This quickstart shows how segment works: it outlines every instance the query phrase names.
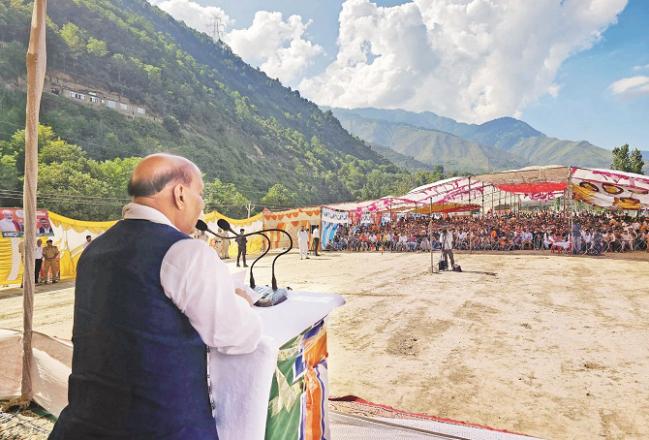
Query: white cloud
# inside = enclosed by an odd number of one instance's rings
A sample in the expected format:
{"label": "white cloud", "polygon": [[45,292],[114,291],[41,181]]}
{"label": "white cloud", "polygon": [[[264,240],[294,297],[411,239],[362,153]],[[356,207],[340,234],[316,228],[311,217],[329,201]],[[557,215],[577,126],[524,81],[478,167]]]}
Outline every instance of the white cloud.
{"label": "white cloud", "polygon": [[203,6],[190,0],[149,0],[151,4],[158,7],[180,21],[184,21],[186,25],[206,34],[211,35],[215,34],[214,29],[217,22],[219,27],[218,31],[222,32],[233,24],[233,20],[221,8],[212,6]]}
{"label": "white cloud", "polygon": [[558,69],[569,56],[592,46],[626,6],[627,0],[537,0],[531,1],[509,0],[415,0],[395,7],[380,7],[368,0],[346,0],[339,17],[340,23],[337,58],[320,75],[302,80],[299,88],[304,95],[323,105],[346,107],[373,106],[387,108],[403,108],[415,111],[429,110],[465,121],[478,122],[504,115],[519,114],[525,107],[545,94],[557,95],[560,87],[554,82]]}
{"label": "white cloud", "polygon": [[322,51],[321,47],[304,38],[305,33],[311,21],[304,23],[299,15],[292,15],[285,20],[280,12],[258,11],[255,15],[253,22],[249,28],[233,30],[226,35],[225,40],[235,52],[247,62],[257,66],[268,75],[274,78],[278,78],[286,84],[295,85],[297,80],[301,79],[305,70]]}
{"label": "white cloud", "polygon": [[638,65],[633,67],[633,70],[636,71],[649,70],[649,64],[645,64],[647,65]]}
{"label": "white cloud", "polygon": [[649,76],[635,76],[633,77],[624,78],[614,82],[609,86],[609,90],[614,94],[628,97],[632,97],[642,95],[649,95]]}
{"label": "white cloud", "polygon": [[306,68],[312,64],[315,57],[322,53],[322,47],[305,38],[306,31],[311,22],[304,22],[300,16],[292,15],[285,20],[280,12],[258,11],[250,27],[239,29],[232,29],[234,22],[221,8],[210,6],[203,6],[191,0],[149,0],[152,4],[157,6],[177,19],[184,21],[189,27],[213,36],[215,17],[219,22],[222,39],[240,56],[248,63],[258,67],[272,78],[278,78],[285,84],[295,86],[301,78]]}

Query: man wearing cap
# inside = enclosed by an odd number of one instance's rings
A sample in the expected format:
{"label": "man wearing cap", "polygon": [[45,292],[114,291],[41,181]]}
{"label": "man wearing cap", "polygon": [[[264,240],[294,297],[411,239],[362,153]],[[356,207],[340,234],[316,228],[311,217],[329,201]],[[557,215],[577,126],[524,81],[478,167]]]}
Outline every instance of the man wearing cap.
{"label": "man wearing cap", "polygon": [[218,439],[209,387],[207,346],[225,354],[242,354],[254,351],[261,337],[261,320],[252,308],[245,291],[237,289],[227,267],[207,243],[190,237],[203,208],[203,182],[200,170],[188,159],[166,154],[154,154],[143,159],[135,168],[127,187],[133,201],[124,207],[122,220],[93,241],[83,252],[78,265],[75,292],[73,336],[74,350],[68,389],[69,404],[61,413],[50,436],[51,440],[67,439],[210,440]]}
{"label": "man wearing cap", "polygon": [[242,227],[240,230],[240,235],[237,236],[235,240],[237,244],[238,250],[236,266],[240,268],[240,260],[242,257],[243,263],[243,267],[248,267],[246,262],[247,242],[247,237],[244,237],[245,231]]}
{"label": "man wearing cap", "polygon": [[50,280],[49,274],[52,273],[51,282],[54,283],[58,282],[59,272],[60,268],[59,261],[59,251],[58,247],[53,245],[53,240],[48,238],[46,245],[43,249],[43,267],[44,277],[43,282],[46,283]]}

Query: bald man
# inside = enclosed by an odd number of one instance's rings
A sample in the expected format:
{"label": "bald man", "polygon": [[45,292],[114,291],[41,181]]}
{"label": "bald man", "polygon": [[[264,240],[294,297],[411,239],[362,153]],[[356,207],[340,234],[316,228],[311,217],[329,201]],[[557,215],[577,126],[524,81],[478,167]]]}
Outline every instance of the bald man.
{"label": "bald man", "polygon": [[242,354],[254,351],[261,336],[261,324],[243,291],[235,290],[227,267],[204,241],[189,238],[204,207],[202,198],[203,184],[200,170],[191,162],[179,156],[156,154],[144,158],[135,169],[127,187],[133,202],[124,207],[124,219],[86,246],[79,261],[76,285],[73,335],[74,351],[68,392],[69,403],[61,414],[49,439],[142,439],[197,440],[218,439],[209,389],[207,346],[228,354]]}

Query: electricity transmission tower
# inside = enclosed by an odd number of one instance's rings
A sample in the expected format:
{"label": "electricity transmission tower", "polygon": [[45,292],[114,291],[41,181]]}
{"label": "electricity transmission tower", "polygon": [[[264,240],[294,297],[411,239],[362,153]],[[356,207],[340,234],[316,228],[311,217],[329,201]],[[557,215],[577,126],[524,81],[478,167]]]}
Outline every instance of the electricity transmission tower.
{"label": "electricity transmission tower", "polygon": [[216,41],[220,42],[222,39],[222,26],[221,17],[214,15],[213,15],[210,22],[211,30],[211,36],[214,41]]}

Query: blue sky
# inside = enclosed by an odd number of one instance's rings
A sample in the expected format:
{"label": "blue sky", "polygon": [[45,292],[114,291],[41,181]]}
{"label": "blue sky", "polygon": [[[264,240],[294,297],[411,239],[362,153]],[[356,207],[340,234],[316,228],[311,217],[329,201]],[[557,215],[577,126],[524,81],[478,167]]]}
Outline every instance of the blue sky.
{"label": "blue sky", "polygon": [[625,143],[649,151],[649,31],[649,0],[535,0],[531,2],[500,0],[495,8],[482,0],[397,1],[345,0],[273,0],[150,0],[199,31],[204,24],[197,17],[222,13],[225,30],[224,39],[244,59],[319,104],[353,108],[367,106],[434,112],[463,121],[478,123],[501,116],[513,116],[522,119],[547,135],[563,139],[587,140],[606,149]]}
{"label": "blue sky", "polygon": [[[603,148],[611,148],[626,143],[644,150],[649,150],[649,94],[633,97],[616,96],[609,89],[609,85],[621,78],[649,74],[649,0],[632,0],[619,17],[618,23],[607,30],[598,44],[591,49],[569,58],[562,66],[558,74],[558,82],[562,85],[558,97],[545,96],[524,111],[523,119],[546,134],[565,139],[588,140]],[[647,66],[646,70],[636,68],[640,66]]]}

